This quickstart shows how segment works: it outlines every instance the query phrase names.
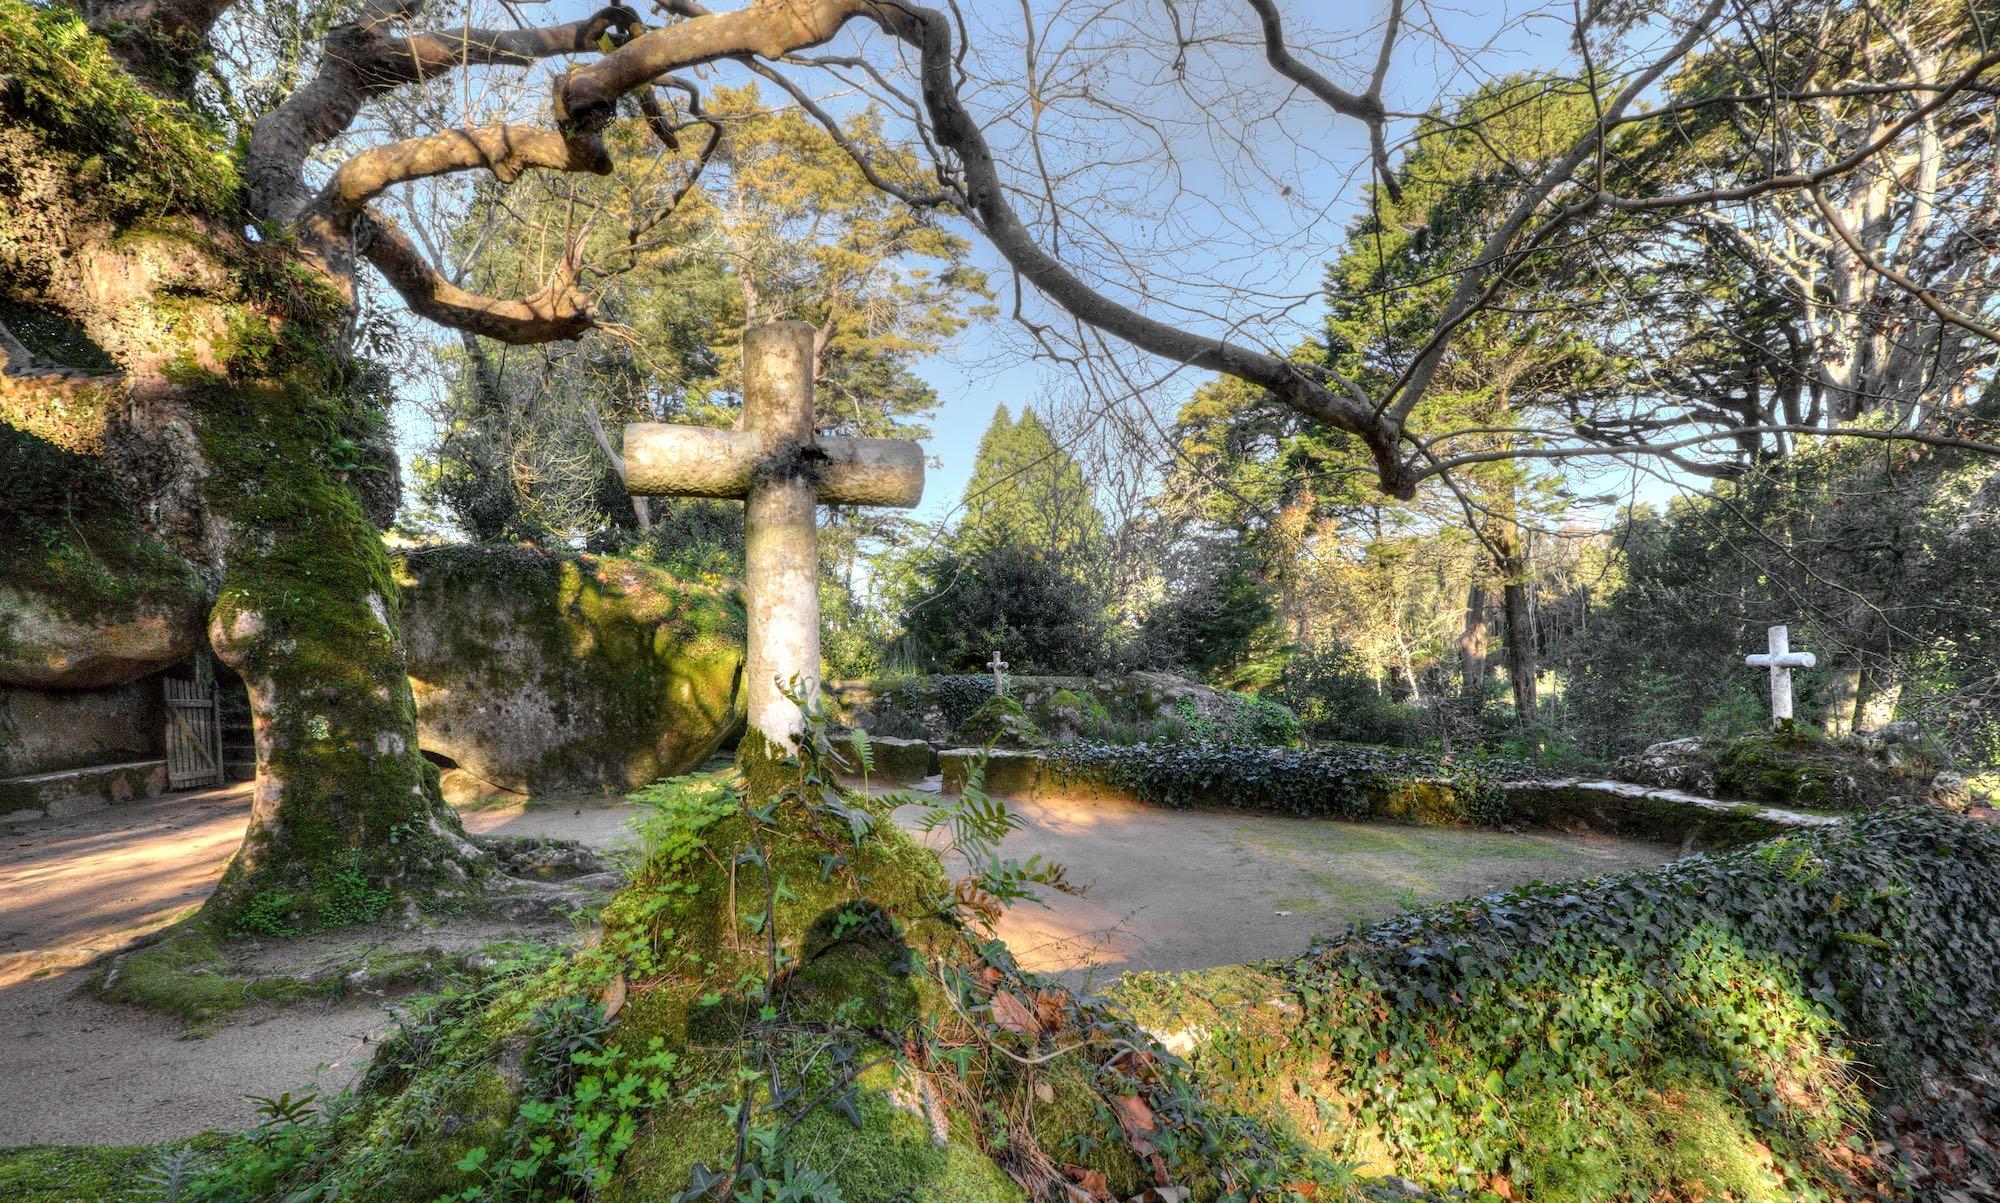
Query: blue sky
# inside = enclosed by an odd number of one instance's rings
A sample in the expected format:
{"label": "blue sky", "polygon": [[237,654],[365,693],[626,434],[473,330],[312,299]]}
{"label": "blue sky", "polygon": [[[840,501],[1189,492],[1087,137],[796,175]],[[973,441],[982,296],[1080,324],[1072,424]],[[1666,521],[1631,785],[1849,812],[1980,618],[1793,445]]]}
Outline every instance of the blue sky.
{"label": "blue sky", "polygon": [[[1142,158],[1118,162],[1127,149],[1117,123],[1077,126],[1074,137],[1048,148],[1058,167],[1106,199],[1090,211],[1098,239],[1073,262],[1109,291],[1160,316],[1212,334],[1240,328],[1244,337],[1276,347],[1295,342],[1316,325],[1323,308],[1315,296],[1325,262],[1338,252],[1344,228],[1364,198],[1361,128],[1312,103],[1286,102],[1287,91],[1253,52],[1232,46],[1210,56],[1210,91],[1177,88],[1163,72],[1157,44],[1141,44],[1135,52],[1094,56],[1106,69],[1089,80],[1109,99],[1126,101],[1176,131],[1173,171]],[[919,369],[941,399],[925,449],[935,460],[918,517],[944,518],[960,500],[978,442],[996,406],[1048,408],[1053,369],[1028,360],[1021,331],[1002,317],[971,329]],[[1389,75],[1390,108],[1415,110],[1494,76],[1567,58],[1567,6],[1550,14],[1500,3],[1459,10],[1418,10],[1435,28],[1405,38]],[[1295,42],[1332,77],[1359,86],[1375,51],[1372,29],[1386,3],[1334,13],[1331,6],[1287,4]],[[970,97],[996,115],[1009,100],[1008,65],[1021,37],[1019,9],[1010,5],[968,6],[974,45],[995,56],[986,66],[998,84]],[[1204,376],[1184,372],[1145,392],[1145,403],[1163,425]],[[1012,285],[1005,263],[975,235],[974,261],[988,272],[1005,310]],[[1004,164],[1014,169],[1027,160],[1003,115],[987,127]],[[1241,4],[1181,2],[1189,23],[1240,18]],[[831,50],[884,54],[881,34],[863,31],[844,35]],[[430,433],[407,405],[401,417],[405,455],[419,447]],[[1246,118],[1240,123],[1214,119],[1211,100]],[[710,75],[719,82],[738,83],[739,69],[725,65]],[[1094,29],[1061,31],[1057,41],[1104,36]],[[1137,277],[1115,260],[1128,252],[1142,265]],[[1139,19],[1165,12],[1161,5],[1134,4]],[[796,76],[808,87],[828,87],[809,71]],[[1227,128],[1238,141],[1216,145],[1215,129]],[[831,107],[856,103],[836,93],[824,97]],[[1472,53],[1447,52],[1446,41]]]}

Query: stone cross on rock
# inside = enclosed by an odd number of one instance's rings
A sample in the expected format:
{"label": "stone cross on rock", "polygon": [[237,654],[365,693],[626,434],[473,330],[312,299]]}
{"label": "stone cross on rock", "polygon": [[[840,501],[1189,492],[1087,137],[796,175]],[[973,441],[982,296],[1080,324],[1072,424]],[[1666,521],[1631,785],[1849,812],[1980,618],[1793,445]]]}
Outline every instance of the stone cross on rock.
{"label": "stone cross on rock", "polygon": [[1790,652],[1788,627],[1784,623],[1767,628],[1768,653],[1747,655],[1745,662],[1747,666],[1769,668],[1773,728],[1786,728],[1793,720],[1793,703],[1791,670],[1795,668],[1810,669],[1816,666],[1816,658],[1811,652]]}
{"label": "stone cross on rock", "polygon": [[813,402],[814,328],[804,322],[778,322],[746,331],[743,343],[743,408],[738,428],[720,429],[653,423],[628,424],[624,433],[627,489],[634,495],[665,495],[745,500],[746,508],[745,592],[748,644],[745,670],[748,729],[786,750],[802,728],[800,707],[784,695],[788,687],[808,703],[818,695],[820,660],[816,508],[817,504],[915,506],[921,499],[924,480],[922,448],[910,441],[815,435]]}
{"label": "stone cross on rock", "polygon": [[992,653],[992,661],[986,666],[992,671],[994,676],[997,695],[1004,696],[1006,692],[1003,672],[1011,666],[1007,663],[1002,661],[997,650]]}

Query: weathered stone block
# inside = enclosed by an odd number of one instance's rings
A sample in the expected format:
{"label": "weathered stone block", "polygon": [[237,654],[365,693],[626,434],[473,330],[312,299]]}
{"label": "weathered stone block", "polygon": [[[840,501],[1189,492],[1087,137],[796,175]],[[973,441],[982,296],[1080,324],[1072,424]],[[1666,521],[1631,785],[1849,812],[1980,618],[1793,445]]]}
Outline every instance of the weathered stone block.
{"label": "weathered stone block", "polygon": [[13,821],[45,816],[58,817],[123,802],[142,801],[162,795],[168,787],[165,760],[145,760],[0,779],[0,818]]}
{"label": "weathered stone block", "polygon": [[687,583],[652,565],[618,558],[559,554],[512,546],[454,546],[407,553],[397,558],[411,682],[418,708],[420,746],[483,782],[512,793],[624,793],[658,778],[686,772],[711,754],[741,721],[745,617],[739,598],[723,590]]}
{"label": "weathered stone block", "polygon": [[[924,740],[888,737],[876,737],[869,740],[873,762],[870,779],[886,783],[911,783],[921,781],[939,773],[938,752]],[[840,748],[844,759],[852,760],[852,754],[843,743]]]}
{"label": "weathered stone block", "polygon": [[938,758],[943,779],[943,791],[948,794],[962,793],[972,767],[982,755],[986,757],[984,789],[990,793],[1032,797],[1042,785],[1045,761],[1039,753],[1002,749],[956,748],[938,752]]}

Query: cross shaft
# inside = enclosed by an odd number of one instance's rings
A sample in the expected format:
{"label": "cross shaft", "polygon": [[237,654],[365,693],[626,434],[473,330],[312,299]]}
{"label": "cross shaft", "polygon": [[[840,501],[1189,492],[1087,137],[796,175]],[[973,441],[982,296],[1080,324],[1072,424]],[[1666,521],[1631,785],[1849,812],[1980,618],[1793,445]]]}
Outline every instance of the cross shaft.
{"label": "cross shaft", "polygon": [[1767,653],[1745,656],[1747,666],[1769,668],[1774,728],[1788,726],[1793,718],[1793,698],[1791,670],[1795,668],[1808,669],[1816,666],[1816,656],[1810,652],[1790,652],[1788,627],[1784,623],[1767,628]]}
{"label": "cross shaft", "polygon": [[779,322],[744,333],[742,421],[738,429],[722,430],[656,423],[628,424],[624,444],[628,490],[635,495],[672,495],[744,500],[746,509],[745,581],[748,645],[745,667],[747,721],[746,752],[763,752],[760,740],[785,750],[802,728],[799,705],[786,696],[787,689],[809,705],[818,696],[820,663],[816,507],[820,504],[914,506],[923,494],[922,448],[907,441],[815,435],[813,409],[814,327],[802,322]]}

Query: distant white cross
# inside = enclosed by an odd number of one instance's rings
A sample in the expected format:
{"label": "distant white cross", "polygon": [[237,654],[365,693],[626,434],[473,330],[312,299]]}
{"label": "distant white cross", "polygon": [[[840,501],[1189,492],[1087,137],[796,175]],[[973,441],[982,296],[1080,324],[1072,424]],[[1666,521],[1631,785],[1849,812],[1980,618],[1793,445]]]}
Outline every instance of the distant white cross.
{"label": "distant white cross", "polygon": [[815,435],[813,404],[814,327],[802,322],[779,322],[746,331],[743,346],[743,410],[737,429],[718,429],[654,423],[628,424],[624,434],[627,488],[634,495],[676,495],[746,501],[745,599],[747,614],[746,699],[748,728],[784,750],[802,729],[800,707],[784,695],[789,687],[807,704],[818,694],[820,663],[816,508],[817,504],[913,506],[922,498],[924,475],[921,447],[907,441]]}
{"label": "distant white cross", "polygon": [[1747,655],[1745,662],[1747,666],[1769,668],[1773,727],[1786,727],[1793,720],[1793,698],[1791,670],[1795,668],[1808,669],[1816,667],[1816,658],[1811,652],[1790,652],[1788,626],[1781,624],[1767,628],[1768,653]]}
{"label": "distant white cross", "polygon": [[992,653],[992,659],[987,667],[993,672],[997,693],[1002,695],[1006,693],[1003,672],[1011,666],[1007,663],[1002,661],[997,650]]}

